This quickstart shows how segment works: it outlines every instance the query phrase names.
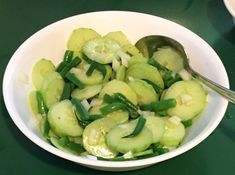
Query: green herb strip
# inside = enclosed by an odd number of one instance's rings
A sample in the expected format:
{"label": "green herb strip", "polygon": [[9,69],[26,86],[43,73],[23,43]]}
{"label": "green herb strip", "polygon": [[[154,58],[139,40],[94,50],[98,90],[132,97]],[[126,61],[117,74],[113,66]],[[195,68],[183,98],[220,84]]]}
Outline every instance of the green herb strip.
{"label": "green herb strip", "polygon": [[81,89],[85,88],[86,85],[79,80],[73,73],[68,72],[65,77],[71,82],[77,86],[77,87]]}
{"label": "green herb strip", "polygon": [[129,138],[137,136],[142,130],[143,129],[146,122],[146,119],[145,118],[141,116],[142,117],[139,117],[138,121],[134,130],[131,134],[128,135],[123,137],[124,138]]}
{"label": "green herb strip", "polygon": [[100,107],[100,112],[104,115],[106,115],[112,112],[119,110],[127,110],[127,108],[125,104],[118,102],[114,102],[116,103],[112,103],[105,106],[101,108]]}
{"label": "green herb strip", "polygon": [[155,112],[164,111],[168,109],[176,106],[176,99],[172,98],[171,99],[167,99],[159,101],[153,102],[152,103],[140,106],[140,109],[143,110],[151,111]]}
{"label": "green herb strip", "polygon": [[75,106],[76,112],[78,119],[78,120],[87,121],[89,120],[89,115],[88,113],[81,103],[80,100],[76,99],[77,98],[72,98],[72,99],[71,101],[74,106]]}
{"label": "green herb strip", "polygon": [[163,89],[151,81],[146,79],[141,79],[143,80],[152,86],[157,94],[161,94],[163,90]]}
{"label": "green herb strip", "polygon": [[40,91],[36,91],[36,97],[37,101],[38,111],[43,117],[46,117],[48,110],[45,103],[42,95]]}
{"label": "green herb strip", "polygon": [[190,120],[182,121],[182,124],[186,127],[190,127],[193,123],[192,119],[188,119]]}
{"label": "green herb strip", "polygon": [[67,63],[64,67],[59,73],[60,73],[62,77],[65,77],[68,72],[69,72],[71,68],[75,67],[81,63],[81,59],[79,57],[75,57],[72,61],[68,62],[69,63],[65,62]]}
{"label": "green herb strip", "polygon": [[105,77],[107,72],[105,66],[99,63],[93,61],[90,65],[90,66],[87,71],[86,74],[87,76],[91,76],[93,72],[95,69],[99,71],[103,76],[103,79]]}

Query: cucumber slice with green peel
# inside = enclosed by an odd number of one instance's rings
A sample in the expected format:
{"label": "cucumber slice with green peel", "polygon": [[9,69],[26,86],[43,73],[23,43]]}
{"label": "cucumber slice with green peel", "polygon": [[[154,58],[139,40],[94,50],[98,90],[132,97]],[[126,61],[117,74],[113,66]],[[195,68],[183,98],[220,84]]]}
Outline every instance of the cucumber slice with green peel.
{"label": "cucumber slice with green peel", "polygon": [[38,110],[38,106],[36,94],[36,91],[31,91],[29,95],[28,102],[29,100],[29,104],[34,115],[35,113],[35,115],[39,114]]}
{"label": "cucumber slice with green peel", "polygon": [[83,45],[83,53],[90,59],[99,63],[103,64],[112,63],[113,59],[117,59],[118,58],[117,51],[121,49],[119,43],[112,39],[108,38],[101,37],[97,37],[97,38],[92,39],[87,42]]}
{"label": "cucumber slice with green peel", "polygon": [[121,46],[123,51],[128,53],[132,55],[141,55],[140,51],[130,42],[122,31],[113,31],[115,32],[110,32],[103,37],[105,37],[110,38],[118,42]]}
{"label": "cucumber slice with green peel", "polygon": [[115,79],[111,81],[110,81],[104,86],[99,95],[100,99],[101,97],[102,99],[105,94],[112,95],[115,93],[120,93],[122,94],[127,98],[134,104],[136,105],[137,103],[137,96],[135,92],[133,92],[133,91],[128,85],[128,84],[122,81],[120,81]]}
{"label": "cucumber slice with green peel", "polygon": [[[106,115],[105,117],[110,118],[118,124],[127,122],[129,118],[128,112],[126,111],[118,110]],[[106,105],[104,103],[103,105],[97,106],[92,107],[89,111],[89,114],[94,115],[99,115],[101,114],[100,109],[101,108]]]}
{"label": "cucumber slice with green peel", "polygon": [[94,121],[87,126],[84,130],[83,135],[83,145],[87,152],[95,156],[100,157],[107,158],[111,158],[115,157],[118,153],[118,152],[108,147],[108,146],[106,143],[106,135],[110,130],[112,128],[116,125],[116,122],[109,118],[103,118]]}
{"label": "cucumber slice with green peel", "polygon": [[50,73],[55,72],[55,67],[53,63],[49,60],[45,59],[40,59],[39,61],[34,64],[32,72],[32,80],[33,84],[37,90],[40,90],[42,86],[44,80]]}
{"label": "cucumber slice with green peel", "polygon": [[48,114],[48,121],[50,125],[53,132],[57,134],[55,135],[62,136],[73,136],[71,137],[81,136],[83,132],[83,130],[81,126],[78,123],[75,113],[73,109],[73,106],[70,100],[64,100],[62,101],[57,103],[50,107]]}
{"label": "cucumber slice with green peel", "polygon": [[138,135],[134,137],[124,138],[122,138],[132,133],[136,126],[137,122],[137,120],[134,121],[122,124],[120,124],[111,129],[107,135],[106,140],[109,147],[121,153],[125,153],[129,152],[136,153],[146,150],[153,142],[152,141],[153,137],[151,132],[148,128],[144,126],[144,127]]}
{"label": "cucumber slice with green peel", "polygon": [[134,80],[129,82],[128,84],[133,90],[137,95],[137,100],[139,105],[147,104],[151,104],[150,103],[158,100],[158,95],[155,91],[151,85],[144,81],[142,80],[136,79]]}
{"label": "cucumber slice with green peel", "polygon": [[163,118],[155,116],[144,116],[145,120],[146,118],[146,122],[145,126],[152,132],[153,138],[153,143],[155,143],[159,142],[165,131],[165,120]]}
{"label": "cucumber slice with green peel", "polygon": [[64,81],[60,74],[56,72],[54,72],[50,74],[44,79],[41,90],[40,90],[42,94],[44,101],[47,107],[49,108],[54,104],[59,101],[63,92],[65,82]]}
{"label": "cucumber slice with green peel", "polygon": [[184,68],[183,59],[181,55],[173,48],[169,47],[162,47],[164,48],[159,48],[158,51],[157,51],[153,54],[153,58],[159,63],[163,66],[174,72],[178,72]]}
{"label": "cucumber slice with green peel", "polygon": [[176,116],[180,117],[182,121],[185,121],[191,119],[195,117],[202,112],[205,107],[207,103],[207,94],[202,85],[196,80],[188,80],[186,81],[180,81],[175,83],[168,89],[166,91],[164,95],[163,99],[175,98],[177,103],[175,107],[168,109],[167,113],[171,116]]}
{"label": "cucumber slice with green peel", "polygon": [[182,141],[185,135],[185,129],[184,125],[180,122],[177,124],[176,124],[172,122],[168,119],[165,119],[165,131],[160,140],[160,144],[161,144],[167,147],[177,147]]}
{"label": "cucumber slice with green peel", "polygon": [[137,63],[147,63],[148,59],[147,59],[144,57],[140,55],[134,55],[136,56],[132,56],[128,62],[128,67],[129,67]]}
{"label": "cucumber slice with green peel", "polygon": [[126,74],[126,78],[131,77],[138,79],[146,79],[154,83],[163,89],[164,87],[164,83],[162,78],[157,68],[154,67],[146,63],[136,63],[128,68]]}
{"label": "cucumber slice with green peel", "polygon": [[84,43],[91,39],[98,37],[100,37],[100,36],[97,32],[92,29],[88,28],[80,28],[73,30],[72,34],[71,34],[67,43],[67,48],[74,51],[74,55],[77,56],[81,56],[82,46],[83,48]]}
{"label": "cucumber slice with green peel", "polygon": [[95,96],[96,95],[100,92],[102,88],[102,84],[98,84],[96,85],[92,85],[84,87],[86,88],[81,89],[77,88],[72,91],[71,96],[72,98],[76,98],[80,100],[87,99],[88,99]]}
{"label": "cucumber slice with green peel", "polygon": [[126,67],[123,65],[121,65],[118,69],[116,73],[116,79],[122,81],[126,80],[125,79],[125,77]]}

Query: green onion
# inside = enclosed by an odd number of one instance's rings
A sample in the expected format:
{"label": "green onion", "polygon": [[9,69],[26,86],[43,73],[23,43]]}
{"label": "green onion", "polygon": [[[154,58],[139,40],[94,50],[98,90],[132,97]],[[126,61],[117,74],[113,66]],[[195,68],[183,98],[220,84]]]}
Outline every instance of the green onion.
{"label": "green onion", "polygon": [[82,145],[80,144],[78,144],[69,140],[70,139],[66,136],[62,137],[58,139],[58,144],[59,144],[64,147],[70,150],[71,151],[78,153],[81,153],[85,151]]}
{"label": "green onion", "polygon": [[61,100],[69,99],[70,97],[71,91],[71,87],[70,83],[66,82],[65,83],[64,87],[61,97],[60,101]]}
{"label": "green onion", "polygon": [[148,65],[149,64],[155,67],[160,71],[162,70],[163,71],[168,71],[168,69],[157,62],[154,58],[150,58],[148,61]]}
{"label": "green onion", "polygon": [[124,138],[128,138],[137,136],[142,130],[143,129],[146,122],[146,119],[145,118],[141,116],[142,117],[139,117],[138,121],[134,130],[131,134],[128,135],[123,137]]}
{"label": "green onion", "polygon": [[103,98],[104,102],[109,103],[119,102],[116,100],[116,99],[111,96],[107,94],[105,94]]}
{"label": "green onion", "polygon": [[95,69],[99,71],[103,76],[103,79],[105,77],[106,73],[106,69],[104,65],[93,61],[90,65],[90,66],[87,71],[86,74],[87,76],[91,76],[91,75]]}
{"label": "green onion", "polygon": [[89,121],[93,121],[104,117],[103,115],[89,115]]}
{"label": "green onion", "polygon": [[163,89],[151,81],[146,79],[141,79],[143,80],[150,84],[154,89],[157,94],[161,94],[163,90]]}
{"label": "green onion", "polygon": [[36,91],[36,97],[37,101],[38,111],[43,117],[46,117],[48,110],[45,103],[42,95],[40,91]]}
{"label": "green onion", "polygon": [[67,148],[75,152],[80,153],[85,152],[85,150],[82,145],[77,143],[73,142],[70,141],[66,146]]}
{"label": "green onion", "polygon": [[138,110],[137,106],[135,105],[128,99],[122,94],[120,93],[116,93],[115,92],[114,97],[119,100],[125,104],[126,104],[126,106],[130,109],[135,111]]}
{"label": "green onion", "polygon": [[68,62],[64,67],[59,73],[60,73],[62,77],[66,77],[64,76],[69,72],[71,68],[75,67],[79,64],[81,63],[81,59],[79,57],[75,57],[72,61]]}
{"label": "green onion", "polygon": [[192,119],[188,119],[190,120],[182,121],[182,124],[186,127],[188,127],[192,125],[193,123]]}
{"label": "green onion", "polygon": [[163,79],[164,81],[164,85],[165,83],[166,88],[170,87],[172,84],[183,79],[181,77],[177,72],[174,77],[172,76],[170,76],[172,77],[167,80]]}
{"label": "green onion", "polygon": [[104,76],[102,77],[105,78],[107,71],[106,72],[106,67],[104,65],[97,63],[96,64],[96,69],[100,72],[102,72],[100,73]]}
{"label": "green onion", "polygon": [[116,103],[112,103],[105,106],[101,108],[100,107],[100,112],[104,115],[106,115],[112,112],[119,110],[126,110],[127,108],[125,104],[118,102],[114,102]]}
{"label": "green onion", "polygon": [[67,136],[63,136],[65,137],[62,137],[58,139],[58,143],[62,146],[64,146],[68,144],[70,142],[68,137]]}
{"label": "green onion", "polygon": [[152,103],[140,106],[140,109],[143,110],[151,111],[156,112],[163,111],[176,106],[176,99],[172,98],[171,99],[167,99],[159,101],[153,102]]}
{"label": "green onion", "polygon": [[50,125],[47,119],[47,117],[43,117],[40,121],[40,130],[43,136],[47,139],[50,138],[48,136],[50,129]]}
{"label": "green onion", "polygon": [[77,98],[72,98],[71,103],[72,101],[72,103],[75,107],[78,119],[84,121],[88,121],[89,119],[89,115],[87,111],[86,111],[84,107],[81,103],[80,100],[76,99]]}
{"label": "green onion", "polygon": [[73,56],[74,52],[71,50],[66,50],[66,52],[65,52],[63,61],[68,62],[72,61]]}
{"label": "green onion", "polygon": [[87,77],[88,76],[92,76],[91,75],[96,68],[96,63],[94,62],[93,61],[90,65],[90,66],[86,72]]}
{"label": "green onion", "polygon": [[80,81],[73,73],[68,72],[65,77],[79,88],[81,88],[79,89],[85,88],[85,84]]}

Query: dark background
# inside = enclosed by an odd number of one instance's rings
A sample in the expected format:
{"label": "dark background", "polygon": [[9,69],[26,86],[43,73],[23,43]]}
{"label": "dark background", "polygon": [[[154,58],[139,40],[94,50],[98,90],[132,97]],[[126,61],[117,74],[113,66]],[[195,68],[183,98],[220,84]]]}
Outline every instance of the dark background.
{"label": "dark background", "polygon": [[[203,38],[217,52],[226,68],[230,81],[231,88],[235,90],[235,28],[233,25],[232,19],[225,7],[222,0],[128,0],[43,0],[39,1],[33,0],[29,1],[25,0],[0,0],[0,79],[2,80],[5,68],[11,56],[20,45],[25,40],[38,30],[56,21],[70,16],[93,11],[114,10],[136,11],[150,14],[162,17],[176,22],[188,28]],[[180,156],[163,162],[144,169],[129,172],[115,173],[105,172],[89,169],[55,156],[40,148],[29,140],[17,129],[6,110],[2,96],[2,90],[1,88],[0,109],[0,175],[26,175],[30,174],[37,175],[45,174],[70,175],[95,174],[99,175],[104,174],[121,174],[126,175],[150,174],[168,175],[172,174],[177,175],[187,174],[194,175],[220,175],[235,174],[235,106],[230,104],[223,120],[214,132],[204,141],[196,147]]]}

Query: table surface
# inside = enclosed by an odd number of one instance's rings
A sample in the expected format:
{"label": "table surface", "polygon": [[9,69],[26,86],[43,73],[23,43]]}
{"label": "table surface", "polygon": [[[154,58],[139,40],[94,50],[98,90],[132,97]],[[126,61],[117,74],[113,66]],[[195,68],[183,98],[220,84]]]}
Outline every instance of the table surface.
{"label": "table surface", "polygon": [[[215,50],[220,57],[227,71],[229,77],[231,89],[235,89],[235,28],[233,25],[232,18],[226,9],[222,0],[180,0],[176,1],[168,0],[76,0],[57,1],[35,0],[28,1],[24,0],[18,1],[0,0],[0,77],[2,81],[5,68],[11,56],[20,44],[26,39],[38,30],[58,20],[74,15],[93,11],[114,10],[136,11],[150,14],[162,17],[178,23],[186,27],[200,36]],[[230,104],[222,121],[215,131],[204,141],[196,147],[189,151],[177,157],[140,170],[125,172],[121,174],[134,175],[153,173],[164,175],[168,175],[172,174],[176,175],[191,174],[209,175],[234,174],[235,170],[235,106]],[[42,149],[33,143],[22,134],[13,123],[5,107],[1,89],[0,108],[0,175],[8,175],[32,174],[36,175],[47,174],[67,175],[96,174],[113,174],[109,172],[104,172],[86,168],[53,155]]]}

